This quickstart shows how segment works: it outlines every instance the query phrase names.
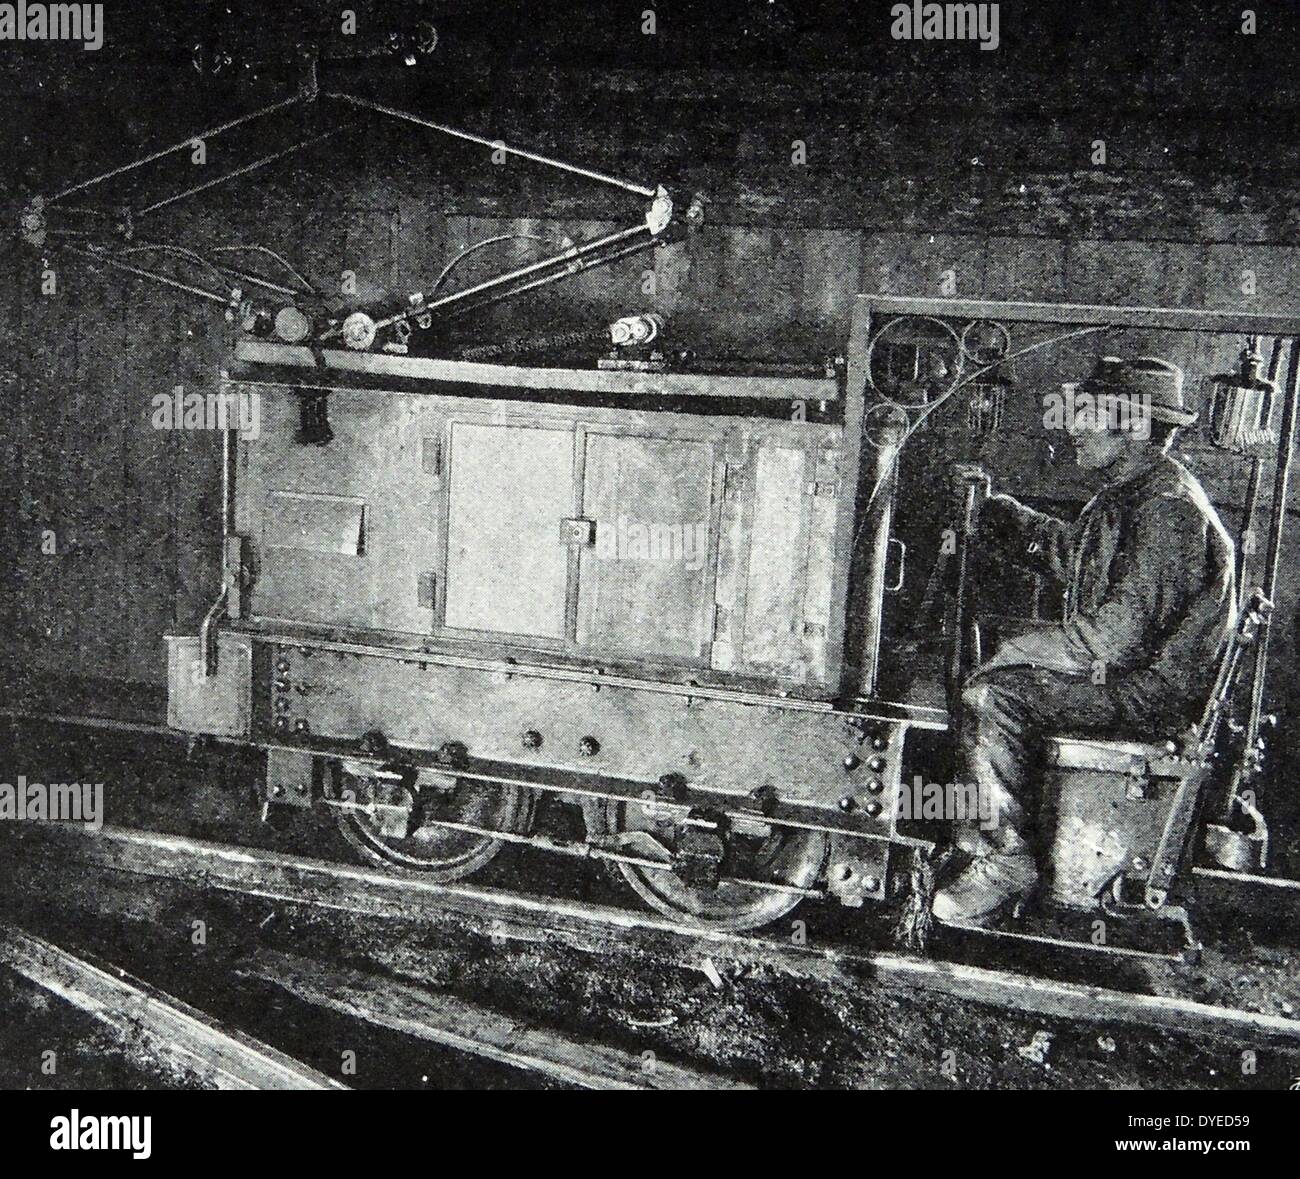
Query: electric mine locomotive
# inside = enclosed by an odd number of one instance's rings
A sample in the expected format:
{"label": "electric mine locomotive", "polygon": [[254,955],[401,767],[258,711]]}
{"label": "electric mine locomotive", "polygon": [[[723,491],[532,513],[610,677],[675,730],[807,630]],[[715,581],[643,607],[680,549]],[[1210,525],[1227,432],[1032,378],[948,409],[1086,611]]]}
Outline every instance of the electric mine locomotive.
{"label": "electric mine locomotive", "polygon": [[[472,244],[399,308],[341,305],[268,246],[132,245],[135,214],[80,208],[91,189],[190,146],[195,136],[27,205],[18,235],[31,248],[147,280],[224,307],[234,333],[221,393],[258,402],[258,430],[223,430],[220,587],[198,631],[168,637],[169,725],[265,750],[264,807],[329,811],[357,855],[394,872],[446,883],[481,870],[509,843],[610,864],[649,905],[684,921],[733,930],[766,925],[810,899],[857,907],[919,897],[941,833],[917,823],[913,783],[943,782],[964,680],[997,630],[1051,621],[1050,593],[1034,585],[1030,616],[1007,619],[1018,590],[991,582],[976,545],[979,485],[952,494],[934,474],[958,459],[1024,459],[1042,433],[1043,390],[1070,378],[1113,332],[1183,340],[1185,365],[1200,366],[1207,338],[1231,355],[1246,337],[1240,367],[1207,382],[1204,444],[1246,482],[1237,510],[1240,618],[1195,725],[1124,742],[1063,728],[1048,739],[1040,824],[1054,861],[1048,899],[1065,912],[1184,918],[1191,868],[1263,880],[1268,832],[1255,798],[1270,612],[1277,588],[1300,377],[1300,319],[1285,315],[858,295],[840,354],[809,364],[711,361],[662,344],[673,323],[634,307],[605,330],[575,330],[543,343],[484,339],[457,355],[437,329],[494,303],[688,237],[702,225],[706,202],[529,152],[318,84],[314,58],[296,95],[202,133],[200,139],[312,105],[388,118],[602,183],[643,200],[639,220],[481,281],[448,282],[459,264],[512,234]],[[581,813],[581,841],[547,828],[547,797]],[[140,216],[261,168],[284,151],[140,209]],[[1266,474],[1273,479],[1266,546],[1248,546]],[[203,272],[183,280],[145,265],[150,256]]]}
{"label": "electric mine locomotive", "polygon": [[[484,866],[506,842],[523,840],[612,862],[650,905],[717,925],[763,925],[807,897],[831,894],[850,904],[887,897],[897,853],[929,845],[897,831],[893,803],[908,729],[944,726],[940,709],[864,700],[845,708],[843,684],[870,682],[876,641],[847,638],[857,468],[887,461],[887,451],[860,452],[862,386],[839,364],[809,376],[522,367],[332,351],[245,338],[237,346],[229,390],[261,397],[260,436],[229,439],[225,595],[201,636],[171,639],[171,724],[183,729],[251,739],[267,748],[267,804],[332,808],[349,843],[367,860],[443,881]],[[564,847],[533,828],[542,791],[581,807],[587,844]],[[333,435],[326,446],[302,441],[304,398],[319,398]],[[878,599],[884,588],[884,545],[866,591]]]}
{"label": "electric mine locomotive", "polygon": [[[509,842],[611,863],[650,906],[685,920],[733,930],[764,925],[813,898],[854,906],[900,899],[935,843],[910,822],[906,794],[951,723],[951,691],[978,658],[967,565],[971,501],[940,502],[937,524],[953,524],[958,540],[931,643],[939,658],[909,681],[890,662],[916,647],[891,619],[890,595],[937,577],[907,570],[903,518],[919,497],[903,457],[931,416],[1011,413],[1005,376],[1018,356],[1078,335],[1129,328],[1281,336],[1297,329],[1273,318],[1148,309],[941,302],[859,296],[844,360],[805,375],[614,366],[502,365],[296,345],[248,336],[237,342],[228,390],[262,398],[260,436],[227,435],[224,586],[199,635],[170,638],[170,723],[178,729],[252,741],[266,750],[265,806],[329,809],[357,855],[392,870],[447,882],[480,870]],[[1240,872],[1259,868],[1261,825],[1243,821],[1242,799],[1259,717],[1246,744],[1228,719],[1248,653],[1268,612],[1270,587],[1244,596],[1241,620],[1197,727],[1126,743],[1063,731],[1049,743],[1043,822],[1062,864],[1051,899],[1065,908],[1185,916],[1179,895],[1205,830],[1221,864]],[[538,825],[538,800],[547,794],[581,809],[585,841],[559,840]],[[948,387],[936,396],[921,378],[936,349],[934,323],[946,325]],[[1006,339],[990,353],[959,342],[991,324]],[[1221,392],[1244,400],[1250,379],[1226,374]],[[1262,571],[1275,581],[1279,526]],[[1012,350],[1010,325],[1033,343]]]}

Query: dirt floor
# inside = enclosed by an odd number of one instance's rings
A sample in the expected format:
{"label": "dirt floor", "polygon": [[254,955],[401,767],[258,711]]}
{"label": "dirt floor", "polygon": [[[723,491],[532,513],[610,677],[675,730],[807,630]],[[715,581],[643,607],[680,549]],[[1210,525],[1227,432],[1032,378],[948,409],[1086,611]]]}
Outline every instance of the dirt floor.
{"label": "dirt floor", "polygon": [[[572,945],[504,937],[453,916],[416,924],[210,893],[180,884],[44,862],[13,871],[3,904],[10,918],[71,948],[88,949],[324,1071],[338,1076],[343,1052],[357,1053],[358,1073],[339,1078],[357,1087],[537,1087],[551,1082],[319,1010],[238,972],[240,960],[259,945],[390,976],[574,1036],[771,1088],[1280,1089],[1300,1075],[1300,1051],[1256,1043],[1009,1012],[925,992],[894,992],[842,974],[811,978],[702,960],[685,961],[625,944]],[[108,823],[140,825],[342,859],[341,845],[327,825],[308,816],[287,827],[261,824],[248,800],[246,768],[224,761],[188,764],[167,753],[143,762],[133,741],[118,739],[24,745],[21,759],[30,777],[91,778],[109,783]],[[1214,914],[1216,923],[1198,965],[1102,968],[1070,957],[1039,964],[1052,973],[1284,1015],[1300,1010],[1300,960],[1291,947],[1273,944],[1243,924]],[[536,891],[553,862],[511,849],[489,868],[487,881]],[[566,865],[557,886],[607,902],[618,894],[602,875]],[[23,1066],[7,1039],[0,1041],[6,1078]],[[808,911],[811,937],[840,918]],[[22,1001],[4,992],[4,1012],[22,1011]],[[204,922],[204,944],[194,942],[195,921]],[[87,1083],[117,1084],[109,1073]],[[880,935],[864,924],[864,940]]]}

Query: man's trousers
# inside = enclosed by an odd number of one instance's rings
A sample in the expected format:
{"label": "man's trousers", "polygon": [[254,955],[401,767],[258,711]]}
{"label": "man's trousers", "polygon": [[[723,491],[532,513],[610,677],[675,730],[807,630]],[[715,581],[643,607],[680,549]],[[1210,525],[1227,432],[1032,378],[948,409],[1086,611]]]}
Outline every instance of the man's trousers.
{"label": "man's trousers", "polygon": [[974,784],[980,793],[978,813],[989,821],[963,823],[958,833],[957,844],[972,854],[1036,852],[1040,786],[1044,765],[1044,740],[1051,735],[1102,735],[1113,740],[1132,735],[1133,720],[1126,717],[1112,689],[1083,678],[1027,667],[1003,667],[973,674],[962,694],[961,768],[963,784]]}

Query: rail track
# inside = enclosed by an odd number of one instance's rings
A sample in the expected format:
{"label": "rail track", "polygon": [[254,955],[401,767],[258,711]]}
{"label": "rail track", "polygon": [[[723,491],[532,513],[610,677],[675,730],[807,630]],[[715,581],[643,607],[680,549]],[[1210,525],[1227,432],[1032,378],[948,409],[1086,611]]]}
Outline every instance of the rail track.
{"label": "rail track", "polygon": [[[824,924],[810,913],[798,939],[786,925],[751,935],[703,929],[651,912],[623,907],[606,893],[598,904],[574,894],[546,895],[475,882],[433,883],[339,862],[138,828],[108,827],[95,834],[75,827],[27,824],[19,842],[57,843],[58,857],[118,876],[149,878],[270,903],[440,926],[448,930],[475,929],[496,943],[544,943],[612,956],[624,946],[717,979],[720,967],[752,968],[904,996],[929,993],[1007,1015],[1021,1013],[1096,1027],[1115,1024],[1178,1035],[1205,1036],[1222,1045],[1271,1043],[1288,1054],[1300,1047],[1300,1019],[1168,994],[1153,994],[1140,962],[1114,986],[1074,954],[1050,963],[1024,961],[1007,942],[1010,970],[962,959],[971,946],[942,945],[938,955],[925,957],[872,946],[854,921]],[[637,1076],[634,1060],[611,1063],[600,1045],[582,1045],[493,1012],[470,1010],[439,1020],[414,992],[350,1012],[356,1018],[497,1063],[523,1043],[514,1066],[565,1083],[596,1087],[733,1087],[726,1079],[684,1071],[681,1078]],[[1270,935],[1285,934],[1300,891],[1270,879],[1197,871],[1197,901],[1221,905],[1237,931],[1243,915]],[[11,711],[7,715],[15,721],[163,738],[175,745],[176,734],[157,724]],[[330,987],[292,970],[274,983],[304,1002],[327,1001]],[[220,823],[217,840],[247,839]],[[361,980],[334,979],[332,985],[356,984],[355,997],[367,991]],[[266,964],[242,966],[254,978]],[[333,966],[318,964],[318,978]],[[153,828],[152,817],[136,818]]]}
{"label": "rail track", "polygon": [[300,1000],[397,1033],[580,1088],[606,1090],[698,1090],[749,1089],[750,1085],[660,1060],[652,1053],[641,1056],[624,1050],[560,1034],[537,1023],[514,1018],[441,992],[437,993],[365,971],[332,965],[262,948],[243,959],[235,968],[238,975],[274,985]]}
{"label": "rail track", "polygon": [[[424,1044],[571,1087],[604,1090],[711,1090],[751,1088],[738,1080],[678,1065],[651,1052],[640,1054],[556,1031],[539,1022],[520,1018],[448,994],[369,972],[259,945],[228,965],[229,985],[262,984],[278,989],[301,1007],[315,1008],[350,1025],[360,1024]],[[185,1084],[224,1090],[345,1090],[351,1087],[224,1020],[81,948],[75,952],[49,938],[0,921],[0,965],[105,1027],[124,1057],[146,1071],[160,1065]],[[388,1088],[395,1078],[382,1069]]]}
{"label": "rail track", "polygon": [[137,1049],[144,1049],[207,1085],[224,1090],[341,1090],[347,1087],[302,1063],[110,964],[94,961],[9,924],[0,924],[0,963],[100,1022]]}
{"label": "rail track", "polygon": [[740,934],[686,926],[653,913],[461,883],[445,884],[402,878],[340,863],[143,830],[107,827],[97,831],[51,825],[33,829],[36,840],[57,843],[62,857],[102,870],[170,880],[217,891],[276,902],[416,921],[448,921],[478,929],[497,940],[547,941],[593,951],[629,944],[709,974],[718,962],[755,966],[804,977],[840,980],[907,992],[930,992],[999,1009],[1092,1023],[1112,1023],[1293,1047],[1300,1044],[1300,1020],[1170,996],[1147,994],[836,942],[796,941],[767,934]]}

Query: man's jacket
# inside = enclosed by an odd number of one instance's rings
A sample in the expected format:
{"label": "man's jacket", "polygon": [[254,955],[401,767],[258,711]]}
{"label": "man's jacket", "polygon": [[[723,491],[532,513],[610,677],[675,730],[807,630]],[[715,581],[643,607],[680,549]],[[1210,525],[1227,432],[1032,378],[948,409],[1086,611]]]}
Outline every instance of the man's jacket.
{"label": "man's jacket", "polygon": [[1029,508],[1007,495],[991,495],[985,503],[980,533],[994,538],[1013,560],[1059,579],[1066,587],[1064,621],[1060,627],[1028,638],[1019,656],[1015,640],[1008,644],[1008,657],[999,652],[994,663],[1031,663],[1104,681],[1133,719],[1195,719],[1206,703],[1236,617],[1234,546],[1198,481],[1179,462],[1153,449],[1151,462],[1125,480],[1107,486],[1090,501],[1073,524]]}

